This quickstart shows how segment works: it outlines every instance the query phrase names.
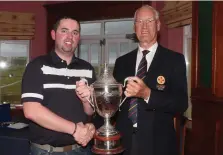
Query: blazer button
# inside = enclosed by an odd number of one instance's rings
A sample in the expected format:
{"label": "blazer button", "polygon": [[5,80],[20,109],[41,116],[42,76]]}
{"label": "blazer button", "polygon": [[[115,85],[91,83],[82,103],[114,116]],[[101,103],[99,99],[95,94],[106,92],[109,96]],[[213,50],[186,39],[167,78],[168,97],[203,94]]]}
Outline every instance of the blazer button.
{"label": "blazer button", "polygon": [[156,109],[153,109],[153,111],[156,111]]}

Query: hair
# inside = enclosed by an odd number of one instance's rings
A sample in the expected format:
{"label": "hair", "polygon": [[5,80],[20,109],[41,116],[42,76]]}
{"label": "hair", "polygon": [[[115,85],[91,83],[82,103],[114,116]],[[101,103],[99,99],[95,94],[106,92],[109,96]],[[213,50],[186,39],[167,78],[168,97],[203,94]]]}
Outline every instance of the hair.
{"label": "hair", "polygon": [[57,31],[59,25],[61,21],[62,20],[66,19],[70,19],[76,21],[78,23],[79,27],[79,32],[81,30],[80,23],[77,19],[75,19],[72,17],[65,16],[60,18],[59,18],[54,25],[53,28],[54,31]]}
{"label": "hair", "polygon": [[148,5],[143,5],[142,7],[138,8],[135,12],[134,16],[134,20],[136,20],[136,15],[139,10],[139,9],[144,8],[146,8],[152,10],[155,16],[155,19],[158,20],[159,18],[159,12],[154,8]]}

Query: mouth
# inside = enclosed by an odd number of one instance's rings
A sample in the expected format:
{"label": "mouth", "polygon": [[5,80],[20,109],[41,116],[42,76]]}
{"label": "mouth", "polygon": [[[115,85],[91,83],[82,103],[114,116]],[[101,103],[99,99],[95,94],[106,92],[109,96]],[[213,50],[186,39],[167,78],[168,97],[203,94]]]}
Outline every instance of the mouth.
{"label": "mouth", "polygon": [[141,32],[141,34],[148,34],[150,32],[146,31],[142,31],[144,32]]}
{"label": "mouth", "polygon": [[65,45],[70,46],[72,45],[72,42],[70,41],[65,41],[65,43],[64,41]]}
{"label": "mouth", "polygon": [[140,35],[144,36],[148,36],[150,34],[146,33],[143,33]]}

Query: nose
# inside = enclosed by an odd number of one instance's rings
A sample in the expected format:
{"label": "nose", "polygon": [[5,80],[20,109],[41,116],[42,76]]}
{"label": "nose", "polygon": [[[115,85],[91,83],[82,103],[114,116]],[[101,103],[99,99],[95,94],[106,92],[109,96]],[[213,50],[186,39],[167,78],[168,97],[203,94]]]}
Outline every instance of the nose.
{"label": "nose", "polygon": [[73,38],[73,36],[72,32],[67,32],[67,37],[69,38]]}
{"label": "nose", "polygon": [[147,22],[143,22],[143,25],[142,26],[144,29],[148,27],[148,26]]}

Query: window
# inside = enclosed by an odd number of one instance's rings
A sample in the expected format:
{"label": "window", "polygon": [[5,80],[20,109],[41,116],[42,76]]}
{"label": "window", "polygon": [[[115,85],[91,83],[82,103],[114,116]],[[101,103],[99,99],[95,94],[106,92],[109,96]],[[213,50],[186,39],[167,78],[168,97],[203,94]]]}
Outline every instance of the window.
{"label": "window", "polygon": [[133,33],[133,24],[134,24],[133,20],[128,20],[130,21],[111,21],[105,22],[105,34],[124,34]]}
{"label": "window", "polygon": [[12,104],[20,104],[21,90],[21,82],[24,70],[26,65],[28,61],[29,45],[30,44],[28,40],[6,40],[8,41],[3,40],[1,41],[0,42],[0,102],[2,103],[6,103],[8,102]]}
{"label": "window", "polygon": [[113,66],[117,57],[121,56],[129,52],[137,47],[137,44],[131,40],[125,39],[126,38],[122,39],[117,39],[113,38],[111,39],[107,39],[106,42],[105,51],[107,51],[106,54],[107,54],[105,58],[105,62],[106,62],[110,65],[108,66]]}
{"label": "window", "polygon": [[91,63],[94,67],[97,75],[100,74],[100,66],[104,64],[105,62],[109,65],[110,69],[114,69],[113,68],[116,58],[129,52],[137,47],[137,43],[127,38],[126,35],[134,33],[133,28],[133,23],[134,25],[133,19],[120,19],[118,20],[107,20],[97,21],[85,22],[81,23],[81,41],[78,50],[78,57],[87,61]]}
{"label": "window", "polygon": [[95,69],[96,74],[99,74],[100,71],[98,70],[100,69],[98,65],[101,63],[101,54],[102,56],[101,50],[100,41],[95,39],[95,40],[88,41],[82,40],[80,45],[79,48],[78,54],[80,58],[89,62],[90,62]]}
{"label": "window", "polygon": [[191,25],[186,25],[188,26],[184,26],[184,30],[183,43],[183,53],[185,57],[187,71],[187,75],[188,91],[188,99],[189,103],[188,103],[189,105],[187,111],[185,112],[185,116],[190,120],[192,120],[192,112],[191,95],[191,51],[192,35],[192,30]]}
{"label": "window", "polygon": [[82,37],[84,35],[100,35],[101,33],[101,23],[83,23],[85,24],[81,24],[81,33]]}

